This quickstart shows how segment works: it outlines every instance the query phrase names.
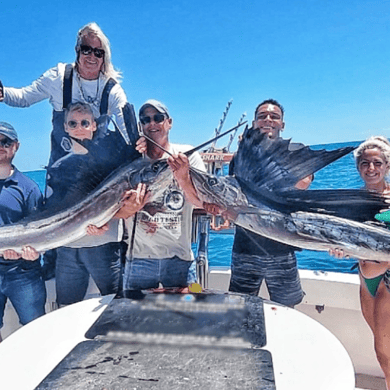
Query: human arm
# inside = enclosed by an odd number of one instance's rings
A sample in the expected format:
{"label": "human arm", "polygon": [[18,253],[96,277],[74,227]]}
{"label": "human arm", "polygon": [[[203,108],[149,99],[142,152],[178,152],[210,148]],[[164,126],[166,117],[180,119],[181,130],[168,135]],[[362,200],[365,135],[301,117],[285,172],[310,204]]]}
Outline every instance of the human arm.
{"label": "human arm", "polygon": [[63,74],[62,67],[64,68],[66,64],[59,64],[58,66],[50,69],[28,86],[20,88],[7,87],[3,87],[3,102],[8,105],[16,107],[27,107],[40,101],[50,98],[50,102],[56,109],[60,109],[62,106],[62,86]]}
{"label": "human arm", "polygon": [[[124,111],[125,111],[125,107],[128,103],[126,95],[123,89],[119,83],[116,83],[112,88],[109,95],[108,102],[108,114],[115,117],[115,122],[120,132],[126,141],[129,142],[128,130],[126,127],[126,123]],[[134,120],[136,125],[136,119],[134,115]]]}

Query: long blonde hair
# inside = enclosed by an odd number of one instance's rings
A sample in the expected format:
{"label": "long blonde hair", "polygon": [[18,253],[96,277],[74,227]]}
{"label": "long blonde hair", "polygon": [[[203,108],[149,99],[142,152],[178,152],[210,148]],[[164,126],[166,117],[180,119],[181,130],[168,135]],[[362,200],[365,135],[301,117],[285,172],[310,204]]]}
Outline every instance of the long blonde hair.
{"label": "long blonde hair", "polygon": [[107,37],[96,23],[92,22],[84,26],[78,31],[76,45],[75,49],[77,53],[77,61],[79,56],[80,51],[80,47],[82,43],[83,37],[90,35],[96,36],[101,42],[102,48],[105,51],[104,60],[102,71],[108,78],[112,78],[118,82],[122,76],[120,72],[114,69],[111,60],[111,54],[110,43]]}

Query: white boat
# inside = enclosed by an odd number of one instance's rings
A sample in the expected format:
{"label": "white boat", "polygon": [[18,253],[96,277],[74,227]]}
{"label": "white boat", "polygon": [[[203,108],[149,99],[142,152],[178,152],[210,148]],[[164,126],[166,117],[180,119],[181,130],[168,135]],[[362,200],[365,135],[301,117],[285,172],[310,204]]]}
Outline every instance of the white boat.
{"label": "white boat", "polygon": [[[301,281],[306,294],[302,303],[296,306],[296,310],[310,317],[327,329],[341,342],[352,361],[356,379],[356,388],[377,390],[385,389],[384,377],[376,358],[374,350],[372,334],[361,313],[359,298],[359,280],[357,275],[345,274],[330,272],[321,272],[300,270]],[[227,268],[211,269],[208,273],[208,283],[210,288],[227,291],[231,271]],[[11,305],[7,303],[5,318],[5,324],[1,332],[4,339],[11,334],[19,327],[17,317]],[[47,282],[48,297],[46,309],[48,313],[55,311],[55,292],[54,279]],[[100,295],[95,285],[91,283],[86,299],[95,298]],[[264,287],[259,295],[265,298],[269,297]],[[305,329],[302,329],[302,338],[305,339]],[[318,351],[319,357],[322,351]],[[326,371],[322,375],[327,376]],[[27,324],[25,328],[31,325]]]}

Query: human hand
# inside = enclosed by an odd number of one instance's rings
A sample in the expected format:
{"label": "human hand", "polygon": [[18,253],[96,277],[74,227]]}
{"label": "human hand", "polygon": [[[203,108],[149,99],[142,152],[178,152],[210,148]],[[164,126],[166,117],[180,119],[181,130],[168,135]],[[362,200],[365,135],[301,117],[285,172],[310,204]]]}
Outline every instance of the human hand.
{"label": "human hand", "polygon": [[144,154],[148,153],[147,152],[147,143],[145,137],[142,136],[137,140],[136,145],[136,149],[139,153]]}
{"label": "human hand", "polygon": [[6,249],[2,254],[4,258],[4,259],[9,260],[16,260],[21,258],[21,254],[13,250],[9,249]]}
{"label": "human hand", "polygon": [[313,180],[314,176],[315,175],[310,175],[302,179],[295,184],[295,188],[302,190],[306,190],[309,187]]}
{"label": "human hand", "polygon": [[335,248],[333,248],[328,250],[329,255],[330,255],[338,259],[346,258],[347,260],[349,257],[349,256],[345,254],[343,249]]}
{"label": "human hand", "polygon": [[144,222],[142,225],[144,229],[146,234],[155,234],[157,230],[158,226],[159,225],[155,222],[152,221],[148,222]]}
{"label": "human hand", "polygon": [[177,154],[179,155],[172,155],[167,159],[168,164],[172,170],[174,175],[175,179],[180,183],[187,181],[190,181],[190,176],[189,174],[190,166],[188,158],[185,154],[181,153]]}
{"label": "human hand", "polygon": [[4,259],[11,260],[17,260],[21,258],[25,260],[32,261],[34,261],[38,259],[40,255],[35,249],[29,246],[26,246],[22,248],[22,253],[19,253],[13,250],[9,249],[4,251],[3,254]]}
{"label": "human hand", "polygon": [[87,235],[94,236],[100,236],[105,234],[105,232],[109,230],[108,223],[107,223],[100,227],[100,228],[95,225],[88,225],[87,229],[85,230],[87,231]]}
{"label": "human hand", "polygon": [[203,202],[203,209],[209,214],[216,215],[220,215],[226,210],[215,204],[206,202]]}
{"label": "human hand", "polygon": [[38,259],[40,255],[40,253],[36,251],[33,247],[29,246],[26,246],[22,248],[22,255],[21,257],[25,260],[34,261]]}
{"label": "human hand", "polygon": [[140,183],[135,190],[133,189],[126,191],[122,199],[122,206],[120,210],[116,213],[116,218],[128,218],[133,215],[137,212],[142,209],[149,199],[150,194],[146,191],[146,184]]}

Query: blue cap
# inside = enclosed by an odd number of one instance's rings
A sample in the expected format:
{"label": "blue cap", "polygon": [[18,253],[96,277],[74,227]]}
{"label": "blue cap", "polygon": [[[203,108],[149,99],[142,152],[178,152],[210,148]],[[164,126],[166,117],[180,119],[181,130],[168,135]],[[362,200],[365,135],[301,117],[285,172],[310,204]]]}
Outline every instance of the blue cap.
{"label": "blue cap", "polygon": [[0,122],[0,134],[1,134],[7,137],[13,141],[18,141],[18,136],[15,129],[14,130],[13,126],[5,122]]}
{"label": "blue cap", "polygon": [[141,116],[143,112],[146,107],[150,106],[154,108],[159,112],[163,114],[167,115],[168,119],[170,116],[167,107],[162,103],[158,101],[153,99],[149,99],[142,105],[139,111],[139,115]]}

